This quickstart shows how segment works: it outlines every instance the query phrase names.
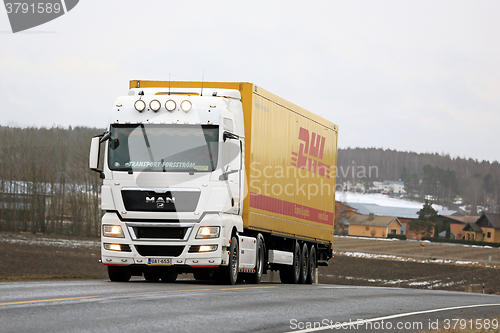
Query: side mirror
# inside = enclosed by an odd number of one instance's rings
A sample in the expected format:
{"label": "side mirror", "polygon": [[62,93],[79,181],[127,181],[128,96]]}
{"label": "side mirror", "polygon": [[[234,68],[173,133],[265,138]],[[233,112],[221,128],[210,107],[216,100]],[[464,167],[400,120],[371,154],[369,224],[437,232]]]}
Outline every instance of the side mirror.
{"label": "side mirror", "polygon": [[102,170],[99,170],[99,164],[100,150],[101,142],[100,144],[101,136],[97,136],[92,138],[90,147],[89,164],[89,168],[94,171],[102,173]]}

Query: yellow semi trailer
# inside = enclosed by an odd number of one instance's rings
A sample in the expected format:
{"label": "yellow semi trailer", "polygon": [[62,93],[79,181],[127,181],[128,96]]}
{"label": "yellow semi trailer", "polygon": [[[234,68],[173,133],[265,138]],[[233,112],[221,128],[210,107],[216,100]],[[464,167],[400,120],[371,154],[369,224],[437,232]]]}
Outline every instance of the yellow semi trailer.
{"label": "yellow semi trailer", "polygon": [[[117,281],[129,280],[132,275],[143,275],[148,280],[173,281],[179,273],[192,272],[197,279],[213,278],[232,285],[239,279],[257,284],[268,270],[278,270],[282,281],[288,283],[313,283],[317,264],[326,264],[332,255],[338,126],[251,83],[216,82],[146,81],[130,81],[129,95],[117,99],[112,111],[108,131],[92,139],[90,167],[100,172],[103,179],[102,207],[105,212],[102,221],[102,262],[107,265],[110,279]],[[104,149],[103,162],[98,161],[101,145]]]}

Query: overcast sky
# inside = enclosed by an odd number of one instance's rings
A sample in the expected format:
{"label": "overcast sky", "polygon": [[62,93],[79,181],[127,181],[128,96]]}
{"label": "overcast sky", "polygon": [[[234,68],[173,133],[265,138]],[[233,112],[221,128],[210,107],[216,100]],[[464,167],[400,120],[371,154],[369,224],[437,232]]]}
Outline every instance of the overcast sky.
{"label": "overcast sky", "polygon": [[117,96],[127,94],[129,79],[167,80],[170,72],[173,80],[202,80],[203,70],[205,81],[235,81],[252,82],[339,125],[339,147],[374,147],[407,151],[441,153],[481,160],[500,160],[500,1],[288,1],[258,0],[247,1],[99,0],[82,0],[75,8],[60,18],[22,33],[12,34],[6,11],[0,8],[0,125],[21,126],[77,126],[106,127],[107,114]]}

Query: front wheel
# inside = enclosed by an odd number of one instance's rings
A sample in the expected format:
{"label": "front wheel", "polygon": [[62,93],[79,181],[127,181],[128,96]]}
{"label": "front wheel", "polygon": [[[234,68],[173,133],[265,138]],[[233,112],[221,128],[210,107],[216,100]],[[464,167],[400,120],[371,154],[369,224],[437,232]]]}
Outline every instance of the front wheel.
{"label": "front wheel", "polygon": [[237,283],[238,278],[239,262],[239,250],[238,239],[235,235],[231,239],[229,253],[230,251],[229,258],[229,262],[227,267],[221,267],[217,273],[217,279],[220,283],[233,285]]}
{"label": "front wheel", "polygon": [[127,282],[130,280],[131,276],[132,275],[130,270],[129,267],[121,266],[108,266],[108,275],[110,280],[114,282]]}
{"label": "front wheel", "polygon": [[256,256],[256,261],[255,272],[250,274],[248,281],[249,283],[258,284],[261,282],[262,276],[264,271],[265,259],[265,249],[263,236],[259,234],[257,237]]}

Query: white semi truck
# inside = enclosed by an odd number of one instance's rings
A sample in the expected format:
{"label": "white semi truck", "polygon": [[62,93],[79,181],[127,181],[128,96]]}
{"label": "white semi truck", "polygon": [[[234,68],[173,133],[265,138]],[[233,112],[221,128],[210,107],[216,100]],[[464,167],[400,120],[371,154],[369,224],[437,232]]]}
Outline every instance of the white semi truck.
{"label": "white semi truck", "polygon": [[317,265],[325,265],[332,256],[338,126],[250,83],[215,82],[147,81],[133,80],[128,95],[117,98],[113,107],[107,131],[92,139],[89,163],[91,169],[100,173],[102,180],[102,263],[107,266],[110,280],[127,281],[133,276],[141,276],[150,281],[175,281],[179,273],[193,273],[196,279],[214,279],[231,285],[240,280],[258,284],[269,270],[279,271],[283,283],[313,283]]}

